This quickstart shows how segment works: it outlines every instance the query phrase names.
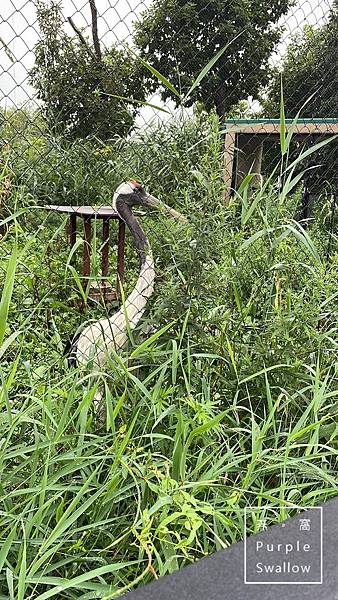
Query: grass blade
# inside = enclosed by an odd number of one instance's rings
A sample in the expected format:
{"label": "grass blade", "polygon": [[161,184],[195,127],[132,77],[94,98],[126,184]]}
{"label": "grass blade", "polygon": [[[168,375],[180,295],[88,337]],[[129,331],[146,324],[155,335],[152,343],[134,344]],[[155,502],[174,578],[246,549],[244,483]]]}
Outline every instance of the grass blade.
{"label": "grass blade", "polygon": [[23,534],[23,540],[21,560],[18,585],[17,598],[19,600],[25,600],[26,578],[26,567],[27,569],[26,556],[27,546],[25,526],[22,522]]}
{"label": "grass blade", "polygon": [[15,246],[11,255],[8,262],[5,279],[4,286],[0,303],[0,348],[4,339],[7,325],[8,313],[14,286],[15,277],[17,262],[17,242],[15,242]]}
{"label": "grass blade", "polygon": [[284,226],[286,229],[290,230],[301,243],[313,258],[316,263],[321,264],[321,258],[316,248],[307,231],[306,232],[299,222],[293,221],[294,226],[288,224]]}
{"label": "grass blade", "polygon": [[282,75],[281,78],[281,89],[280,110],[280,143],[282,158],[286,153],[287,151],[286,140],[285,115],[284,101],[283,92],[283,88]]}
{"label": "grass blade", "polygon": [[151,346],[152,343],[154,342],[162,335],[171,328],[175,321],[172,321],[153,334],[143,342],[131,353],[130,358],[136,358]]}
{"label": "grass blade", "polygon": [[209,72],[215,64],[224,53],[227,48],[237,39],[245,32],[243,30],[233,38],[226,46],[219,50],[216,54],[207,64],[201,71],[193,83],[183,100],[183,104],[188,98]]}
{"label": "grass blade", "polygon": [[79,589],[83,588],[92,589],[94,588],[91,586],[82,585],[95,578],[101,578],[102,575],[115,572],[134,564],[138,564],[140,561],[131,561],[123,563],[118,563],[105,565],[89,571],[71,579],[64,579],[56,577],[40,577],[36,576],[33,578],[29,578],[28,581],[36,584],[43,583],[56,586],[50,589],[36,597],[36,600],[47,600],[47,599],[60,594],[60,592],[69,589]]}
{"label": "grass blade", "polygon": [[110,94],[104,93],[105,96],[115,98],[121,100],[123,100],[129,103],[135,104],[152,108],[168,114],[170,114],[170,111],[160,106],[144,101],[134,99],[123,96],[116,95],[114,94]]}
{"label": "grass blade", "polygon": [[178,97],[181,97],[181,95],[176,89],[169,81],[169,80],[146,61],[133,50],[130,47],[126,46],[127,50],[128,51],[132,53],[159,81],[173,93]]}
{"label": "grass blade", "polygon": [[336,135],[324,140],[323,140],[312,146],[305,151],[300,154],[292,163],[285,168],[285,173],[289,170],[295,167],[303,160],[321,148],[330,143],[335,139],[338,137],[337,135]]}

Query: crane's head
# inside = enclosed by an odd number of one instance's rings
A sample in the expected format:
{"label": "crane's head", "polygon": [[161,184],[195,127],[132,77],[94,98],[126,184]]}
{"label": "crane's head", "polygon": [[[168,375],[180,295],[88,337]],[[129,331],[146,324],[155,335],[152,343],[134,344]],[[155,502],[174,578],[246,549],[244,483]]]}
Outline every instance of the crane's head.
{"label": "crane's head", "polygon": [[119,185],[114,194],[113,199],[113,208],[119,213],[119,204],[120,202],[131,207],[135,205],[161,209],[172,217],[182,221],[186,221],[186,219],[183,215],[150,194],[146,192],[142,185],[136,180],[131,179]]}

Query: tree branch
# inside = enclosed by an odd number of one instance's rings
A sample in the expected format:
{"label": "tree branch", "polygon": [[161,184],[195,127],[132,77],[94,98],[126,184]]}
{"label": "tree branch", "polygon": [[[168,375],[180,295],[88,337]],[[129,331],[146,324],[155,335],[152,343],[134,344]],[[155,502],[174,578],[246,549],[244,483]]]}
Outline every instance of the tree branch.
{"label": "tree branch", "polygon": [[16,61],[16,60],[13,54],[8,46],[4,40],[0,36],[0,45],[1,43],[7,56],[12,63],[15,63]]}
{"label": "tree branch", "polygon": [[72,17],[68,17],[67,19],[72,28],[75,32],[79,38],[80,41],[82,45],[84,45],[88,52],[92,58],[96,58],[90,47],[88,46],[87,42],[84,37],[80,30],[78,29],[73,20]]}
{"label": "tree branch", "polygon": [[89,0],[90,7],[92,16],[92,33],[93,43],[96,55],[99,61],[101,61],[102,57],[99,39],[98,35],[97,14],[97,8],[96,10],[95,0]]}

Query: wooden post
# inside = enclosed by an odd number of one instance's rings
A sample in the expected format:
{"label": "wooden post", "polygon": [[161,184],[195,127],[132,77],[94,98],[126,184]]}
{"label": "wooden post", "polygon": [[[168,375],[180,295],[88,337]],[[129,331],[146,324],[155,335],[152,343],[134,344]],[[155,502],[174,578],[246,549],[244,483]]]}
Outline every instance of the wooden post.
{"label": "wooden post", "polygon": [[102,279],[106,279],[108,275],[109,265],[109,218],[104,218],[102,226],[102,239],[103,243],[102,250]]}
{"label": "wooden post", "polygon": [[76,213],[71,213],[69,219],[69,241],[71,249],[75,244],[76,242]]}
{"label": "wooden post", "polygon": [[91,246],[90,248],[92,234],[91,221],[90,217],[86,216],[84,219],[84,237],[83,260],[83,274],[84,278],[88,279],[90,275],[90,260]]}
{"label": "wooden post", "polygon": [[232,184],[234,156],[236,137],[236,132],[229,131],[225,134],[224,151],[224,166],[223,177],[225,185],[225,189],[223,193],[223,199],[226,205],[229,203],[231,195],[231,188]]}

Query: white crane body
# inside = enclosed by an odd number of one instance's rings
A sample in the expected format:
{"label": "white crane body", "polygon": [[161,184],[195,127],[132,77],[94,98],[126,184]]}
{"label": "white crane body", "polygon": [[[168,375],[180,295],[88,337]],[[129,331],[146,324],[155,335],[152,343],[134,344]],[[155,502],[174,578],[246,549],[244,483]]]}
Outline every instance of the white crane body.
{"label": "white crane body", "polygon": [[141,266],[139,276],[135,287],[119,310],[111,317],[102,319],[87,325],[73,340],[71,352],[71,360],[78,366],[88,366],[93,372],[101,369],[111,351],[117,352],[124,347],[128,339],[128,329],[133,330],[140,320],[146,308],[148,300],[153,293],[155,276],[154,263],[150,246],[146,236],[132,212],[131,207],[136,204],[163,208],[168,214],[174,218],[185,221],[185,217],[173,209],[162,203],[151,195],[147,194],[139,183],[133,180],[129,180],[118,187],[113,197],[113,207],[119,215],[126,223],[132,234],[140,259]]}

